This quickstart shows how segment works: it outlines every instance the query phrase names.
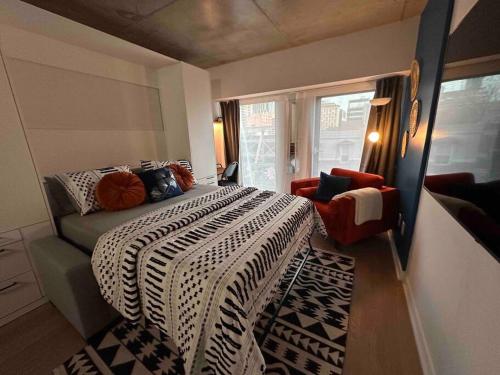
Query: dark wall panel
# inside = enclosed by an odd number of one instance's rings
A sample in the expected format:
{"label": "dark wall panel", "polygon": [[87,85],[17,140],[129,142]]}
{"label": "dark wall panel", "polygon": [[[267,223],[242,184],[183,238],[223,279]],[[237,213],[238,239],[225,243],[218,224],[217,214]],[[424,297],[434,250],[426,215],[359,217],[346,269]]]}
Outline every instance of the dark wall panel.
{"label": "dark wall panel", "polygon": [[[405,158],[399,158],[397,164],[396,187],[401,191],[401,214],[404,225],[400,226],[399,231],[395,231],[395,240],[402,267],[406,268],[418,208],[418,204],[429,152],[431,136],[437,105],[443,66],[444,54],[448,36],[454,0],[430,0],[421,16],[415,58],[420,62],[420,83],[417,97],[420,101],[421,106],[419,128],[414,138],[410,138],[407,152]],[[410,107],[409,86],[407,81],[403,110],[402,129],[400,139],[402,135],[408,128]]]}

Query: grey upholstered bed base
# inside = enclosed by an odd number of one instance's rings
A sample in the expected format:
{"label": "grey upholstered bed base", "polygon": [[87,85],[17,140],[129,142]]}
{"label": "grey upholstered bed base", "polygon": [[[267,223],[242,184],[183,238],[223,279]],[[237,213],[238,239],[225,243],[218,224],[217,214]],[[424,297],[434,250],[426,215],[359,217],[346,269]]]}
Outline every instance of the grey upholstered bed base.
{"label": "grey upholstered bed base", "polygon": [[[84,338],[88,338],[105,327],[120,315],[110,305],[106,303],[101,295],[91,267],[91,260],[90,255],[99,237],[108,230],[133,218],[164,206],[174,204],[212,191],[218,188],[210,185],[198,185],[181,196],[171,198],[165,201],[153,204],[147,203],[128,210],[116,212],[97,212],[83,217],[78,214],[71,214],[57,220],[62,224],[59,229],[62,229],[61,237],[53,236],[34,241],[29,246],[36,267],[41,277],[46,296],[72,324]],[[67,242],[62,238],[68,238]]]}
{"label": "grey upholstered bed base", "polygon": [[119,313],[106,303],[101,295],[91,267],[90,256],[63,240],[55,236],[45,238],[34,241],[30,244],[30,250],[37,269],[40,274],[47,297],[70,322],[85,339],[100,331],[118,317]]}

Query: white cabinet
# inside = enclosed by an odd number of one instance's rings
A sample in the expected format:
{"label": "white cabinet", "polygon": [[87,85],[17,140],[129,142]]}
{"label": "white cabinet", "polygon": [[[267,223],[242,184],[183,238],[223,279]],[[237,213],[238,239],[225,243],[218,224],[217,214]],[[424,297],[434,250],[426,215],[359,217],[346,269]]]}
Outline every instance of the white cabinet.
{"label": "white cabinet", "polygon": [[31,267],[22,241],[17,242],[0,247],[0,281],[9,279],[19,274],[31,271]]}
{"label": "white cabinet", "polygon": [[43,222],[24,227],[8,232],[0,233],[0,239],[4,239],[0,243],[0,326],[9,322],[21,315],[47,301],[43,296],[43,290],[35,269],[33,268],[28,248],[30,242],[36,239],[52,235],[53,231],[50,221]]}
{"label": "white cabinet", "polygon": [[3,317],[13,313],[40,299],[41,295],[36,279],[33,272],[29,271],[12,278],[0,282],[0,317]]}
{"label": "white cabinet", "polygon": [[0,198],[0,265],[0,326],[10,321],[45,302],[27,251],[27,245],[32,238],[52,234],[52,229],[42,191],[13,97],[4,65],[0,63],[0,176]]}
{"label": "white cabinet", "polygon": [[158,71],[158,78],[163,121],[167,146],[167,159],[171,160],[184,159],[190,159],[196,179],[201,183],[205,183],[207,178],[211,181],[211,176],[215,176],[215,184],[217,184],[216,162],[213,129],[213,118],[211,100],[210,77],[208,72],[185,63],[178,63],[163,68]]}
{"label": "white cabinet", "polygon": [[209,176],[208,176],[200,178],[197,180],[198,184],[209,185],[213,185],[217,186],[218,184],[218,182],[217,175],[211,175]]}

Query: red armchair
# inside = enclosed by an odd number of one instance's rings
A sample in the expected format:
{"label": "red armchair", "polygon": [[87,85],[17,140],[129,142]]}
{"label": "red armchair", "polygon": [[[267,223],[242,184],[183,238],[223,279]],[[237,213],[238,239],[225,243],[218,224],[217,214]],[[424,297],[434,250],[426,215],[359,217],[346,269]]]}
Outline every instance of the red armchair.
{"label": "red armchair", "polygon": [[379,189],[382,193],[383,203],[383,214],[381,220],[375,220],[367,222],[361,225],[355,225],[354,221],[355,211],[355,202],[353,198],[348,196],[326,202],[316,201],[314,198],[317,187],[319,184],[319,178],[310,178],[292,181],[291,184],[291,193],[300,196],[307,198],[313,201],[317,210],[323,221],[328,235],[336,241],[343,245],[347,245],[379,233],[386,231],[395,227],[397,222],[399,199],[399,193],[397,189],[390,187],[384,186],[384,179],[382,176],[337,168],[331,169],[331,175],[351,177],[351,183],[349,190],[371,187]]}

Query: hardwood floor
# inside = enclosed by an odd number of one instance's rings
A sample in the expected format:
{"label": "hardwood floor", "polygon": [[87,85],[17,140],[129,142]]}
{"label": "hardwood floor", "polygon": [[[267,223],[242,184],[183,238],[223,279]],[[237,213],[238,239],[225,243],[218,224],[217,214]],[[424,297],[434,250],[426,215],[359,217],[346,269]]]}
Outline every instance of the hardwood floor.
{"label": "hardwood floor", "polygon": [[[402,285],[396,277],[389,244],[385,236],[379,236],[343,249],[337,252],[356,258],[355,283],[351,311],[345,363],[343,375],[422,375]],[[51,304],[46,304],[31,312],[0,328],[0,373],[4,375],[49,374],[52,369],[83,347],[85,342],[74,329]],[[313,240],[313,246],[326,250],[333,251],[335,247],[328,241],[316,236]]]}
{"label": "hardwood floor", "polygon": [[50,374],[53,368],[81,349],[86,344],[81,336],[52,304],[45,304],[40,307],[20,317],[8,324],[0,328],[0,373],[4,375]]}
{"label": "hardwood floor", "polygon": [[[356,258],[354,286],[343,375],[394,375],[420,375],[422,372],[410,320],[402,283],[397,279],[389,243],[385,234],[336,251]],[[326,250],[334,251],[334,246],[328,241],[316,237],[313,242],[313,246]]]}

